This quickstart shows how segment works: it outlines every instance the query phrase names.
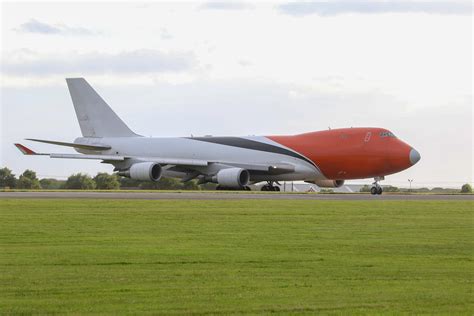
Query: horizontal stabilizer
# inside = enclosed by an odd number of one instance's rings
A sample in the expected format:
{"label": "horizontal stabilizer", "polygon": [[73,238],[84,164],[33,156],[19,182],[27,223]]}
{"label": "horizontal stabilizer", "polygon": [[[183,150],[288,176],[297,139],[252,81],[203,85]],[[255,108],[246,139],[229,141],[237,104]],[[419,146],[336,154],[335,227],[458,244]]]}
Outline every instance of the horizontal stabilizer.
{"label": "horizontal stabilizer", "polygon": [[17,143],[13,144],[25,155],[38,155],[37,153],[25,146],[21,144]]}
{"label": "horizontal stabilizer", "polygon": [[99,151],[103,150],[107,150],[111,148],[110,146],[102,144],[93,145],[89,144],[82,144],[65,142],[53,141],[49,140],[33,139],[28,138],[27,140],[38,142],[45,143],[62,146],[70,147],[88,150],[95,150]]}
{"label": "horizontal stabilizer", "polygon": [[96,155],[76,154],[72,154],[50,153],[38,153],[19,143],[15,143],[15,146],[25,155],[36,155],[49,156],[50,158],[54,158],[77,159],[91,159],[109,161],[122,161],[127,158],[123,156],[107,155]]}

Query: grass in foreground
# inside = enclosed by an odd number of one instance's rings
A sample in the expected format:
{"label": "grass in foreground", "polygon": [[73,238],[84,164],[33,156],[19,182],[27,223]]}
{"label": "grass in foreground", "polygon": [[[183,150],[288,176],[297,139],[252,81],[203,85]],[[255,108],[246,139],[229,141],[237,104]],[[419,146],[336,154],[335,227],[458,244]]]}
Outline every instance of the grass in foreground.
{"label": "grass in foreground", "polygon": [[316,313],[444,313],[473,314],[472,295],[473,263],[472,259],[473,201],[428,202],[422,201],[339,202],[333,201],[165,201],[43,200],[0,200],[0,310],[2,314],[17,313],[180,313]]}
{"label": "grass in foreground", "polygon": [[[327,195],[334,194],[357,195],[370,195],[370,192],[308,192],[304,191],[284,192],[278,192],[260,191],[256,190],[252,191],[236,190],[160,190],[148,190],[142,189],[130,190],[126,189],[108,190],[100,190],[96,189],[90,190],[60,189],[41,189],[37,190],[27,189],[10,189],[0,188],[0,192],[55,192],[78,193],[90,192],[99,193],[152,193],[156,194],[165,193],[184,193],[201,194],[199,193],[207,194],[211,193],[216,194],[258,194],[267,195],[290,194],[299,195],[310,194],[308,195],[321,194]],[[470,196],[474,195],[473,193],[447,192],[418,192],[414,191],[412,192],[400,191],[398,192],[384,192],[383,195],[455,195]]]}

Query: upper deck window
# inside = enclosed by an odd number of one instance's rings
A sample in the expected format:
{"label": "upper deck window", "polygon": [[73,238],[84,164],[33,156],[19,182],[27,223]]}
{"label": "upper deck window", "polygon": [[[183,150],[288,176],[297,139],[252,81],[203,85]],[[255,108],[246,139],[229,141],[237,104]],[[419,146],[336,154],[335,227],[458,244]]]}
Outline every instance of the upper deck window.
{"label": "upper deck window", "polygon": [[380,137],[389,137],[396,138],[396,136],[391,132],[387,131],[384,131],[380,132]]}

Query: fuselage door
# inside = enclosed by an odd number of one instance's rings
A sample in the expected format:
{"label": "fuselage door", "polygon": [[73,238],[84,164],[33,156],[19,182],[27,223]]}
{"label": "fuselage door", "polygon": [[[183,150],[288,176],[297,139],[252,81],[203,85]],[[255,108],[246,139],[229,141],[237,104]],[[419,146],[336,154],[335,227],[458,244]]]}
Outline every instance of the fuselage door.
{"label": "fuselage door", "polygon": [[370,132],[370,131],[366,133],[364,140],[365,143],[368,143],[369,142],[371,138],[372,132]]}

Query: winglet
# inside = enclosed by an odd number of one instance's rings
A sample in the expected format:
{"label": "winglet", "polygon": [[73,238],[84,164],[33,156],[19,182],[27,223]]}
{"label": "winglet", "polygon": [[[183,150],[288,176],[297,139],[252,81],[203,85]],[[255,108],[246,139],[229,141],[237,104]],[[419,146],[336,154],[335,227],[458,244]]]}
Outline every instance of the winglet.
{"label": "winglet", "polygon": [[13,144],[25,155],[37,155],[37,153],[23,145],[18,143]]}

